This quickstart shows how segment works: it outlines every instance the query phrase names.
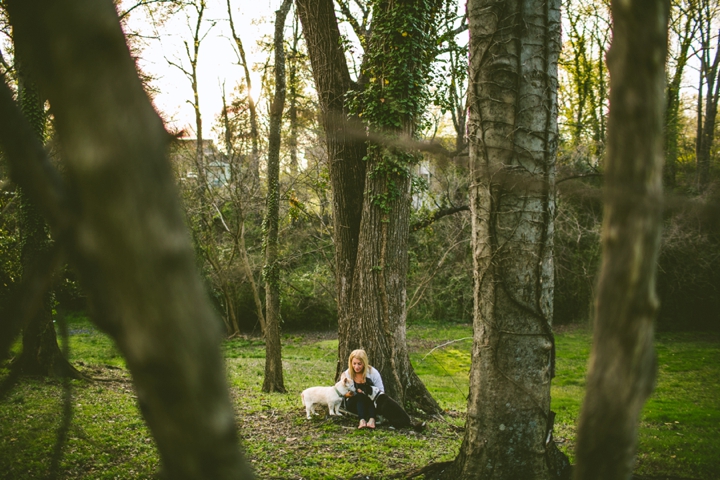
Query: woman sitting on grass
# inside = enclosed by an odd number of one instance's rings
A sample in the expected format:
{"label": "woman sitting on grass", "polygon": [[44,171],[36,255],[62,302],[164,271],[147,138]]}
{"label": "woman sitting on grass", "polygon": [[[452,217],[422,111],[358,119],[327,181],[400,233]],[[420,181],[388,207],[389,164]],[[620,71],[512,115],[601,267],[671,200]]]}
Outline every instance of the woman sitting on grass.
{"label": "woman sitting on grass", "polygon": [[356,412],[360,419],[358,429],[368,428],[375,429],[375,407],[374,403],[368,396],[371,392],[371,387],[375,387],[384,393],[384,386],[379,371],[371,366],[370,367],[367,354],[363,349],[353,350],[349,357],[347,370],[341,374],[341,378],[345,377],[350,379],[355,382],[356,394],[348,399],[347,404],[347,409],[352,412]]}

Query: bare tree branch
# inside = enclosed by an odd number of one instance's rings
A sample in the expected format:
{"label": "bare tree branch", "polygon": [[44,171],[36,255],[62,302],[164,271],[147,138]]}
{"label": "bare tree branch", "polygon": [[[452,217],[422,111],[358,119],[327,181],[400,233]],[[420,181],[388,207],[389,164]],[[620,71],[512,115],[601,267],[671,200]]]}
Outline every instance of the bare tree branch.
{"label": "bare tree branch", "polygon": [[469,211],[470,209],[469,205],[461,205],[463,206],[452,207],[444,209],[437,210],[431,215],[427,218],[420,221],[414,223],[410,225],[410,231],[412,232],[417,231],[430,225],[436,221],[446,216],[452,215],[459,212],[464,211]]}

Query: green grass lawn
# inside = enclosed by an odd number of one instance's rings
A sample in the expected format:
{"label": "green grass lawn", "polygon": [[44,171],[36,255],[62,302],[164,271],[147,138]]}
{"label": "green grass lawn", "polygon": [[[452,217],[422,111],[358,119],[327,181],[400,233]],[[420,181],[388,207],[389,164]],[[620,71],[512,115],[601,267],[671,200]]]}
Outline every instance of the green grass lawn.
{"label": "green grass lawn", "polygon": [[[337,341],[331,333],[290,333],[283,336],[284,376],[288,394],[265,394],[260,392],[264,367],[264,342],[251,338],[236,338],[223,343],[232,395],[237,408],[237,420],[247,454],[260,478],[349,478],[357,474],[386,476],[454,458],[462,437],[470,361],[471,327],[467,325],[408,327],[408,341],[414,367],[447,414],[443,419],[429,419],[423,433],[396,431],[380,426],[375,432],[357,430],[352,419],[305,418],[298,393],[308,386],[331,384],[335,369]],[[641,424],[636,473],[644,475],[663,475],[708,480],[720,477],[720,334],[660,333],[656,340],[660,370],[656,389],[644,410]],[[137,410],[132,385],[117,348],[85,319],[80,317],[70,319],[71,358],[81,371],[100,380],[93,382],[72,381],[73,418],[62,460],[60,478],[74,479],[153,478],[158,470],[158,456],[151,437]],[[62,416],[62,384],[56,380],[24,379],[0,404],[0,479],[31,479],[47,477],[57,430]],[[586,367],[592,335],[586,328],[560,328],[557,334],[557,370],[552,389],[552,409],[557,412],[555,435],[561,449],[573,459],[575,425],[584,393]]]}
{"label": "green grass lawn", "polygon": [[[703,479],[720,479],[720,335],[705,333],[659,333],[656,338],[659,369],[655,391],[644,407],[640,426],[636,473],[647,475],[667,475]],[[575,426],[584,393],[586,366],[591,340],[590,332],[585,329],[572,329],[557,335],[557,374],[552,387],[552,407],[558,414],[556,429],[557,436],[567,439],[561,447],[573,460]]]}

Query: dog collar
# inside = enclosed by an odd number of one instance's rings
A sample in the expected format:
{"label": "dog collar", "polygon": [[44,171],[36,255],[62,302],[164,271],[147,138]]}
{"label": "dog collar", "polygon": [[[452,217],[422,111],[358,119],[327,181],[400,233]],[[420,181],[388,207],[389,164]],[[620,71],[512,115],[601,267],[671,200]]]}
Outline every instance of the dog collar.
{"label": "dog collar", "polygon": [[343,396],[338,390],[336,387],[333,387],[335,392],[336,392],[337,395],[341,398],[343,398]]}

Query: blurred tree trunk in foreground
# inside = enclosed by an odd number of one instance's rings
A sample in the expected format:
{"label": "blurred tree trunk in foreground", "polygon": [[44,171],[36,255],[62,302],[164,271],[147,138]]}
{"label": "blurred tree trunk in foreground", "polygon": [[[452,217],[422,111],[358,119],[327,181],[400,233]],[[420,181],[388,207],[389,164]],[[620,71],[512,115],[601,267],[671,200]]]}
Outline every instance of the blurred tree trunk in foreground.
{"label": "blurred tree trunk in foreground", "polygon": [[[226,373],[220,352],[221,324],[210,305],[195,266],[195,259],[167,158],[169,137],[143,90],[111,1],[81,0],[63,2],[10,0],[6,2],[19,56],[26,59],[30,72],[52,107],[63,159],[65,185],[49,182],[49,167],[37,165],[45,157],[41,147],[13,104],[9,89],[3,84],[0,100],[0,140],[13,168],[13,177],[45,214],[57,242],[66,249],[92,304],[92,319],[116,341],[133,376],[141,411],[157,443],[165,476],[175,479],[232,479],[253,477],[239,446],[235,417],[226,385]],[[58,184],[54,191],[44,187]]]}
{"label": "blurred tree trunk in foreground", "polygon": [[659,306],[655,291],[655,277],[660,238],[662,204],[664,73],[667,46],[668,2],[652,0],[613,0],[614,37],[608,57],[611,84],[603,232],[602,236],[603,258],[596,300],[595,328],[585,398],[579,419],[575,480],[628,479],[632,474],[641,409],[653,389],[656,372],[656,360],[653,345],[653,323]]}

